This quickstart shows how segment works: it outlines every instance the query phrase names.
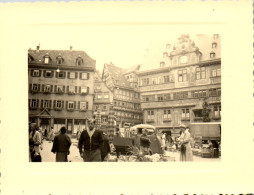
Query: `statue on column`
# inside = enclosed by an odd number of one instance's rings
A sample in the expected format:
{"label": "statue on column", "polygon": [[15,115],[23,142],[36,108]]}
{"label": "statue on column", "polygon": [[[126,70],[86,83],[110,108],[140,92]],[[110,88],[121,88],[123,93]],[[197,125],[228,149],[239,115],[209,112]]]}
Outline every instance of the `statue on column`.
{"label": "statue on column", "polygon": [[210,112],[209,105],[204,98],[203,103],[202,107],[203,106],[202,112],[203,122],[210,122],[209,113]]}

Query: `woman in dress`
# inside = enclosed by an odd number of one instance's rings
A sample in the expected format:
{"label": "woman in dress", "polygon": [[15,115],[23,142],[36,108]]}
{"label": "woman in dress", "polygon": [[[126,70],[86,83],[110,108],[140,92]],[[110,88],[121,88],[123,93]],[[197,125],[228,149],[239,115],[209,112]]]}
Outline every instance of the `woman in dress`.
{"label": "woman in dress", "polygon": [[192,151],[190,142],[190,138],[191,138],[190,134],[185,125],[181,124],[183,125],[180,125],[180,129],[181,129],[183,133],[182,134],[180,137],[180,148],[182,148],[181,145],[184,145],[185,146],[185,150],[183,151],[180,150],[180,161],[193,161]]}

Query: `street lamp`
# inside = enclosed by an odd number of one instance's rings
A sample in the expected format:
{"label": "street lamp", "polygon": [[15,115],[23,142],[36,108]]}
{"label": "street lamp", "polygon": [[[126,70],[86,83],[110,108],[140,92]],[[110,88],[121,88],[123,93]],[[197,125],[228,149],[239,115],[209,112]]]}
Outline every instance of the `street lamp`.
{"label": "street lamp", "polygon": [[56,71],[58,74],[60,71],[59,66]]}

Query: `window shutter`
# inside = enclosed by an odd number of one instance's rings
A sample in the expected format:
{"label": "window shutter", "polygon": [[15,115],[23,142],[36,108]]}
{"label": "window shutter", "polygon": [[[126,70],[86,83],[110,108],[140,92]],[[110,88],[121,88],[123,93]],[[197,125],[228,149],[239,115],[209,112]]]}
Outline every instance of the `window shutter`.
{"label": "window shutter", "polygon": [[75,86],[75,93],[77,93],[77,86]]}
{"label": "window shutter", "polygon": [[89,80],[90,73],[87,73],[87,80]]}
{"label": "window shutter", "polygon": [[66,101],[66,109],[68,109],[68,101]]}
{"label": "window shutter", "polygon": [[76,110],[76,101],[74,101],[74,110]]}
{"label": "window shutter", "polygon": [[69,93],[69,86],[67,86],[67,93]]}
{"label": "window shutter", "polygon": [[82,73],[79,74],[79,79],[82,79]]}
{"label": "window shutter", "polygon": [[78,76],[78,72],[75,72],[75,78],[76,80]]}
{"label": "window shutter", "polygon": [[33,76],[33,71],[35,70],[31,69],[30,72],[30,76]]}
{"label": "window shutter", "polygon": [[87,94],[89,94],[89,87],[87,87]]}
{"label": "window shutter", "polygon": [[66,72],[64,72],[64,78],[66,78]]}
{"label": "window shutter", "polygon": [[70,79],[70,72],[68,72],[67,75],[68,79]]}
{"label": "window shutter", "polygon": [[44,84],[42,84],[42,92],[46,91],[44,89]]}
{"label": "window shutter", "polygon": [[62,101],[62,108],[64,108],[64,101]]}
{"label": "window shutter", "polygon": [[88,102],[86,102],[86,109],[88,109]]}
{"label": "window shutter", "polygon": [[43,71],[43,76],[46,77],[46,70]]}
{"label": "window shutter", "polygon": [[53,92],[57,93],[57,85],[55,85],[55,91]]}
{"label": "window shutter", "polygon": [[53,104],[53,108],[56,108],[56,100],[54,100]]}
{"label": "window shutter", "polygon": [[45,108],[43,106],[43,100],[41,100],[41,108]]}
{"label": "window shutter", "polygon": [[78,101],[78,108],[76,109],[80,110],[80,101]]}
{"label": "window shutter", "polygon": [[50,100],[49,103],[49,109],[51,109],[52,104],[52,100]]}
{"label": "window shutter", "polygon": [[38,92],[40,92],[40,84],[38,84]]}
{"label": "window shutter", "polygon": [[65,93],[65,86],[63,86],[63,93]]}
{"label": "window shutter", "polygon": [[51,71],[51,79],[54,75],[54,71]]}
{"label": "window shutter", "polygon": [[39,70],[39,77],[41,77],[41,72],[43,71]]}
{"label": "window shutter", "polygon": [[32,84],[29,84],[29,90],[31,93],[32,89]]}
{"label": "window shutter", "polygon": [[59,74],[60,73],[56,72],[56,76],[54,77],[58,78]]}
{"label": "window shutter", "polygon": [[81,86],[79,86],[79,92],[81,95]]}
{"label": "window shutter", "polygon": [[39,99],[37,99],[36,102],[36,108],[39,108]]}
{"label": "window shutter", "polygon": [[53,85],[51,85],[51,90],[50,90],[52,94],[53,90]]}

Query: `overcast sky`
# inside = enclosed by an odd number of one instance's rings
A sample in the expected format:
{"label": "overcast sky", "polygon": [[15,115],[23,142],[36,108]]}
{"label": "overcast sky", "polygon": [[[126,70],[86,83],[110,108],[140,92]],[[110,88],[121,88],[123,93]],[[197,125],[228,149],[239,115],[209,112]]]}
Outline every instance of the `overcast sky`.
{"label": "overcast sky", "polygon": [[[91,57],[96,60],[96,68],[101,71],[102,71],[104,63],[109,63],[111,62],[117,66],[125,68],[139,64],[143,64],[145,55],[150,55],[150,59],[151,63],[154,68],[159,66],[160,57],[162,57],[164,51],[167,43],[175,42],[178,36],[183,33],[176,30],[169,25],[120,25],[122,24],[115,25],[109,24],[107,25],[103,24],[99,25],[88,24],[84,25],[35,25],[27,29],[27,48],[35,49],[39,42],[41,50],[68,50],[70,46],[73,46],[73,50],[83,50]],[[141,66],[141,70],[144,70],[148,67]]]}

